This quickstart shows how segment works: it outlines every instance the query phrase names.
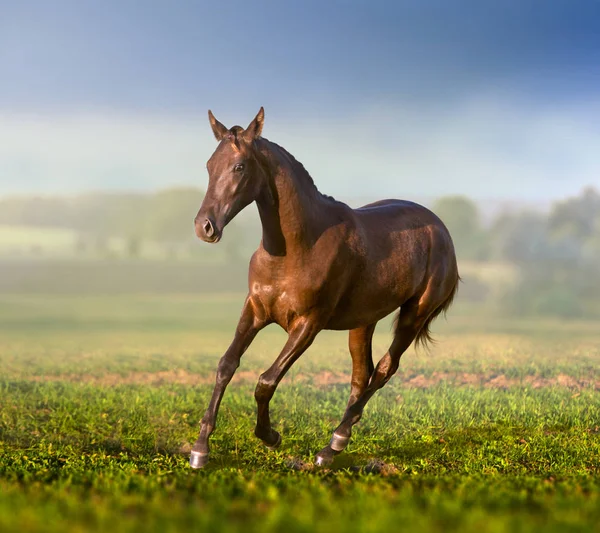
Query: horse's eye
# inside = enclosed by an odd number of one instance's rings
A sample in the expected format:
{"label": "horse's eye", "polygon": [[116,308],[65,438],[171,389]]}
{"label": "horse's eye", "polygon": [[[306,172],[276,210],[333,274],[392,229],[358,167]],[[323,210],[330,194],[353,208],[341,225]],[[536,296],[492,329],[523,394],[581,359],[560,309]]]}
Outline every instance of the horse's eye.
{"label": "horse's eye", "polygon": [[240,163],[239,163],[234,166],[234,170],[235,172],[239,172],[243,171],[244,167],[244,165]]}

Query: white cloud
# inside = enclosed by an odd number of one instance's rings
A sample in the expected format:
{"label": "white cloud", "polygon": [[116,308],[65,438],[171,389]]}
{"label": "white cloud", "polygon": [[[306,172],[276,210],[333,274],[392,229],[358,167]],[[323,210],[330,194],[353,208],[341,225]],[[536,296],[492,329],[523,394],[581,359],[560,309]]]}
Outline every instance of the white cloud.
{"label": "white cloud", "polygon": [[[307,116],[284,120],[267,113],[264,134],[288,149],[305,165],[323,192],[344,197],[366,195],[373,197],[418,197],[448,194],[468,194],[477,198],[521,198],[529,200],[545,200],[576,193],[586,184],[600,185],[600,103],[561,106],[553,109],[519,103],[497,96],[470,101],[449,111],[414,109],[404,106],[373,105],[345,118]],[[204,186],[206,181],[205,163],[216,145],[205,116],[143,116],[103,113],[40,115],[0,114],[0,194],[20,192],[59,193],[106,189],[151,189],[183,184]],[[252,119],[252,109],[248,117],[240,117],[239,122],[244,125]]]}

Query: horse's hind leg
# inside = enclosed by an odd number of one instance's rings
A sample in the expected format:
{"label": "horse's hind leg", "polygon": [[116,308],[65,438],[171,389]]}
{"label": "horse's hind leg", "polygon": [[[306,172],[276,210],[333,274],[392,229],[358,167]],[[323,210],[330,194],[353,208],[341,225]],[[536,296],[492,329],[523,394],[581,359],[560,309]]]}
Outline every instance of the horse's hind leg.
{"label": "horse's hind leg", "polygon": [[349,349],[352,361],[351,391],[346,410],[355,402],[365,389],[374,370],[374,366],[372,356],[372,340],[376,325],[376,322],[366,327],[350,330],[349,335]]}
{"label": "horse's hind leg", "polygon": [[[366,404],[376,391],[385,385],[398,369],[400,358],[416,337],[437,306],[432,306],[423,297],[418,300],[412,300],[404,304],[399,315],[393,341],[388,351],[378,363],[371,375],[367,385],[355,401],[347,409],[342,421],[334,432],[329,445],[316,455],[316,465],[326,465],[332,462],[333,456],[345,449],[351,434],[352,426],[360,420]],[[330,448],[334,453],[328,453]]]}
{"label": "horse's hind leg", "polygon": [[[377,323],[364,327],[350,330],[349,335],[349,348],[352,359],[352,366],[351,389],[345,416],[350,408],[360,396],[366,388],[374,368],[372,357],[372,338]],[[345,435],[334,434],[330,443],[317,454],[317,464],[326,464],[331,462],[334,456],[342,450],[348,442],[351,435],[351,426]]]}

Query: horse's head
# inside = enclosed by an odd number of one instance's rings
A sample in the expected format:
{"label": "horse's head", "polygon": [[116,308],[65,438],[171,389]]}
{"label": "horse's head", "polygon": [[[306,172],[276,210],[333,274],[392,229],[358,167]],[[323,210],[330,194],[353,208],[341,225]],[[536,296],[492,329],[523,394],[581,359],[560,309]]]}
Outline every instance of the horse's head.
{"label": "horse's head", "polygon": [[195,230],[198,237],[204,241],[214,243],[220,240],[224,227],[244,208],[256,199],[262,191],[267,179],[265,172],[256,157],[254,142],[261,134],[264,118],[264,111],[262,107],[257,115],[246,129],[236,126],[228,129],[214,117],[211,111],[208,112],[210,124],[219,145],[207,163],[209,178],[208,188],[200,209],[195,219]]}

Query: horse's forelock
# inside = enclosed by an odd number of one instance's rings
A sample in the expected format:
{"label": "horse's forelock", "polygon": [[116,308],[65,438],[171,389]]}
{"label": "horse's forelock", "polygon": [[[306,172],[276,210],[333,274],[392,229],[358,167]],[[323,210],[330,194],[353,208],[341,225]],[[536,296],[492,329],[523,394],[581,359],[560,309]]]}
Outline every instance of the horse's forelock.
{"label": "horse's forelock", "polygon": [[241,126],[237,125],[232,127],[228,131],[228,133],[224,136],[223,140],[230,142],[237,151],[239,151],[242,149],[243,141],[242,135],[244,130]]}

